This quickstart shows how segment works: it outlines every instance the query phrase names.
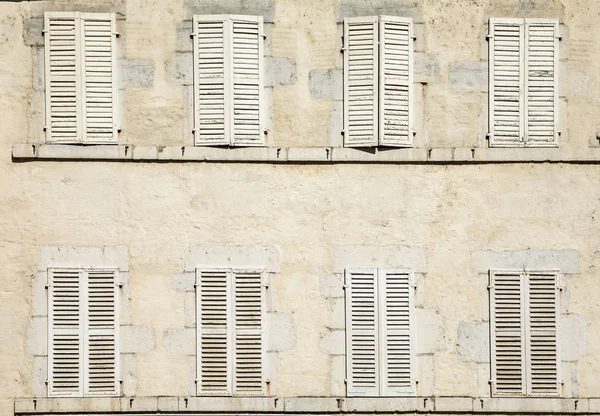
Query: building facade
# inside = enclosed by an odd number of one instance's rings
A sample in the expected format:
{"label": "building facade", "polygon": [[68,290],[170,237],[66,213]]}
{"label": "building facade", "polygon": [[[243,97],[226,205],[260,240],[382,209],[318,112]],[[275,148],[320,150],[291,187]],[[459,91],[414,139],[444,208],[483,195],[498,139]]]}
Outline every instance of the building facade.
{"label": "building facade", "polygon": [[599,414],[599,268],[600,144],[599,138],[600,4],[594,0],[385,1],[231,0],[111,0],[89,1],[0,1],[0,115],[0,193],[0,412],[4,415],[48,414],[267,413],[461,414]]}

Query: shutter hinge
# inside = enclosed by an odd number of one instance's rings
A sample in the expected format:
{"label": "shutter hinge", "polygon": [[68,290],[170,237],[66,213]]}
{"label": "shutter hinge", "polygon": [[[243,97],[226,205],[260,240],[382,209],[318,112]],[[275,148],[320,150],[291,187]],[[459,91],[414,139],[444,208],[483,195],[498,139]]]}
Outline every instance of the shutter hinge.
{"label": "shutter hinge", "polygon": [[118,284],[117,284],[119,288],[123,288],[123,283],[122,282],[118,282]]}
{"label": "shutter hinge", "polygon": [[264,41],[267,37],[266,34],[262,33],[261,35],[260,33],[260,38],[261,36]]}
{"label": "shutter hinge", "polygon": [[486,140],[489,140],[491,136],[491,133],[489,132],[487,132],[485,136]]}
{"label": "shutter hinge", "polygon": [[45,289],[49,289],[50,287],[50,285],[49,284],[45,284]]}
{"label": "shutter hinge", "polygon": [[49,381],[46,377],[45,382],[45,384],[48,385],[49,383]]}
{"label": "shutter hinge", "polygon": [[413,41],[417,39],[416,35],[412,35],[411,38]]}
{"label": "shutter hinge", "polygon": [[495,287],[494,285],[489,285],[487,286],[488,290],[489,290]]}
{"label": "shutter hinge", "polygon": [[195,282],[193,286],[195,288],[197,288],[198,286]]}
{"label": "shutter hinge", "polygon": [[344,135],[345,135],[345,130],[341,130],[341,134]]}
{"label": "shutter hinge", "polygon": [[488,35],[490,34],[486,35],[486,40],[488,40],[493,39],[493,35]]}
{"label": "shutter hinge", "polygon": [[44,35],[45,37],[46,32],[47,31],[43,29],[41,32],[43,37]]}
{"label": "shutter hinge", "polygon": [[118,32],[112,32],[112,35],[114,35],[118,38],[120,37],[120,33]]}
{"label": "shutter hinge", "polygon": [[348,380],[346,377],[344,380],[344,384],[348,384]]}
{"label": "shutter hinge", "polygon": [[194,134],[196,133],[196,129],[194,127],[192,130],[193,135]]}
{"label": "shutter hinge", "polygon": [[191,35],[190,33],[190,38],[193,39],[196,35],[192,33]]}
{"label": "shutter hinge", "polygon": [[416,132],[414,129],[411,129],[412,135],[415,136],[416,136],[417,133]]}
{"label": "shutter hinge", "polygon": [[118,381],[121,385],[123,383],[123,379],[121,378],[119,378]]}
{"label": "shutter hinge", "polygon": [[558,35],[556,37],[554,37],[560,41],[562,41],[562,36]]}
{"label": "shutter hinge", "polygon": [[345,284],[343,286],[343,290],[346,290],[348,286],[349,285]]}
{"label": "shutter hinge", "polygon": [[346,49],[345,47],[342,47],[340,50],[341,53],[344,53]]}

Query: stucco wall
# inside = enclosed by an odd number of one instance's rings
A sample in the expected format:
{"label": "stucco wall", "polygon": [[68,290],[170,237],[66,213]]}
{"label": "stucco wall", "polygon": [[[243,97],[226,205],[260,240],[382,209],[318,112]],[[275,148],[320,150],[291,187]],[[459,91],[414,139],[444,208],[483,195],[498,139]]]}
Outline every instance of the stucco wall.
{"label": "stucco wall", "polygon": [[40,19],[44,10],[90,10],[119,12],[122,121],[121,144],[180,146],[191,143],[191,99],[189,95],[189,21],[194,13],[262,14],[267,22],[267,53],[271,60],[269,147],[335,146],[341,144],[341,19],[346,16],[384,14],[413,16],[417,25],[417,147],[484,147],[487,118],[486,21],[491,16],[554,17],[561,21],[561,150],[583,152],[597,145],[600,85],[592,81],[600,78],[600,4],[596,0],[564,1],[352,1],[268,0],[256,1],[103,1],[0,2],[0,239],[0,414],[13,414],[14,398],[35,396],[40,386],[35,356],[27,347],[35,314],[35,278],[46,246],[126,246],[129,261],[130,325],[146,329],[147,347],[133,350],[131,385],[122,388],[131,396],[188,396],[194,369],[188,354],[180,353],[169,337],[175,329],[189,327],[187,291],[177,289],[174,278],[189,268],[189,252],[195,247],[245,246],[273,248],[278,254],[278,268],[271,292],[286,335],[273,357],[278,397],[343,395],[339,354],[339,313],[339,288],[332,277],[339,273],[340,249],[364,245],[366,255],[374,248],[412,247],[418,258],[406,257],[407,262],[425,261],[418,299],[431,335],[420,359],[420,386],[428,396],[489,396],[489,365],[478,341],[485,338],[488,315],[487,281],[480,267],[483,252],[535,251],[568,252],[577,265],[568,272],[562,312],[573,324],[565,338],[576,352],[562,365],[565,397],[596,397],[600,352],[598,215],[600,196],[600,165],[567,163],[395,165],[361,164],[340,165],[235,163],[12,162],[11,145],[43,141],[43,83],[40,79],[42,41]]}

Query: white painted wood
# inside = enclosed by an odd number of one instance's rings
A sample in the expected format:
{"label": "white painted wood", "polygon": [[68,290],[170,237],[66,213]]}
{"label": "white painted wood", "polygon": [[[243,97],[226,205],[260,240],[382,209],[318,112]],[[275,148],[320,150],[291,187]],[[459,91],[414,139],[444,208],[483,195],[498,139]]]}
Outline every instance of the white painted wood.
{"label": "white painted wood", "polygon": [[524,146],[524,92],[524,59],[525,55],[524,34],[524,19],[491,18],[489,22],[489,143],[490,147],[515,147]]}
{"label": "white painted wood", "polygon": [[378,396],[380,389],[378,312],[377,308],[378,298],[377,269],[350,268],[345,271],[346,334],[346,355],[347,395],[351,397],[356,396]]}
{"label": "white painted wood", "polygon": [[525,19],[525,41],[527,49],[525,65],[526,75],[524,79],[527,98],[525,102],[525,134],[527,147],[555,147],[558,143],[558,131],[557,127],[558,113],[558,88],[559,24],[557,19]]}
{"label": "white painted wood", "polygon": [[193,31],[194,87],[194,98],[195,142],[196,146],[209,145],[230,145],[231,129],[231,78],[230,69],[231,65],[230,52],[230,19],[225,15],[198,15],[193,17]]}
{"label": "white painted wood", "polygon": [[379,22],[379,38],[380,42],[379,55],[379,145],[395,147],[412,147],[413,139],[412,114],[413,90],[413,19],[409,18],[389,16],[381,16]]}
{"label": "white painted wood", "polygon": [[360,147],[377,146],[379,137],[378,129],[379,109],[378,91],[379,87],[379,20],[378,16],[345,18],[344,23],[344,147]]}
{"label": "white painted wood", "polygon": [[414,308],[412,274],[409,269],[378,269],[378,279],[379,301],[378,307],[379,325],[379,365],[380,390],[379,395],[384,397],[393,396],[407,396],[416,394],[414,347],[414,335],[413,322]]}

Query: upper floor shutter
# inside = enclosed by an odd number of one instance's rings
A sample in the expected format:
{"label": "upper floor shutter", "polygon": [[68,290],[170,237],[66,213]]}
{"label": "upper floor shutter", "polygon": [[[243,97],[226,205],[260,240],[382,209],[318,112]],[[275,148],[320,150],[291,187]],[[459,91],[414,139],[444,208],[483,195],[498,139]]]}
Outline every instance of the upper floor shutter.
{"label": "upper floor shutter", "polygon": [[526,63],[526,79],[525,77],[527,95],[526,106],[526,138],[528,146],[549,146],[556,145],[558,141],[557,121],[558,115],[558,47],[559,29],[557,20],[552,19],[525,19],[525,42],[527,46]]}
{"label": "upper floor shutter", "polygon": [[254,270],[235,270],[233,274],[235,291],[234,302],[235,311],[234,316],[235,323],[234,358],[234,386],[233,393],[239,395],[261,395],[264,389],[263,374],[264,349],[263,328],[264,303],[263,295],[262,272]]}
{"label": "upper floor shutter", "polygon": [[118,345],[118,334],[119,330],[118,317],[118,276],[116,270],[105,270],[95,269],[87,271],[87,314],[85,335],[87,345],[84,364],[86,377],[85,382],[85,390],[86,396],[97,396],[116,395],[119,391],[118,368],[119,364]]}
{"label": "upper floor shutter", "polygon": [[558,395],[560,390],[558,345],[557,344],[557,334],[559,310],[557,276],[557,272],[529,272],[527,281],[529,298],[527,315],[528,341],[529,358],[528,363],[528,394],[535,395]]}
{"label": "upper floor shutter", "polygon": [[524,69],[523,59],[525,54],[524,39],[524,24],[523,19],[490,19],[489,26],[489,103],[490,109],[489,122],[490,146],[522,146],[525,134],[525,127],[523,121],[525,96],[523,87]]}
{"label": "upper floor shutter", "polygon": [[231,393],[230,375],[231,335],[232,316],[231,311],[231,273],[226,270],[202,270],[198,269],[196,273],[197,289],[197,338],[198,342],[197,349],[197,388],[199,394],[227,394]]}
{"label": "upper floor shutter", "polygon": [[379,317],[381,337],[379,344],[380,352],[381,396],[394,396],[415,393],[414,348],[413,344],[414,340],[413,319],[413,297],[412,274],[407,270],[380,269],[378,274],[380,293]]}
{"label": "upper floor shutter", "polygon": [[377,308],[378,300],[377,269],[347,269],[345,275],[346,321],[346,353],[347,375],[347,396],[379,396],[380,371],[379,362],[379,333]]}
{"label": "upper floor shutter", "polygon": [[50,143],[70,143],[81,142],[83,136],[81,127],[82,121],[81,104],[82,100],[80,82],[81,77],[80,40],[80,21],[77,13],[61,12],[59,13],[45,13],[45,76],[46,98],[46,141]]}
{"label": "upper floor shutter", "polygon": [[344,146],[352,147],[377,146],[379,137],[378,128],[379,103],[378,99],[379,77],[379,39],[378,16],[366,17],[345,18],[344,23]]}
{"label": "upper floor shutter", "polygon": [[49,396],[72,397],[83,397],[84,376],[83,367],[84,346],[83,331],[84,321],[82,312],[84,303],[81,291],[83,271],[76,269],[53,269],[48,271],[48,293],[49,297],[48,308],[48,367]]}
{"label": "upper floor shutter", "polygon": [[116,91],[115,75],[116,57],[116,37],[115,18],[114,14],[81,13],[81,22],[83,35],[81,44],[82,48],[83,63],[82,67],[83,85],[82,97],[84,104],[83,110],[84,114],[83,121],[84,143],[115,143],[117,138],[117,130],[115,113],[116,109],[115,103]]}
{"label": "upper floor shutter", "polygon": [[490,276],[490,316],[491,338],[492,388],[493,395],[522,395],[526,393],[525,371],[526,365],[525,324],[525,284],[520,271],[491,271]]}
{"label": "upper floor shutter", "polygon": [[406,18],[386,16],[381,16],[379,33],[380,37],[379,76],[379,144],[386,146],[411,146],[413,142],[412,125],[411,120],[413,64],[413,45],[412,18]]}

